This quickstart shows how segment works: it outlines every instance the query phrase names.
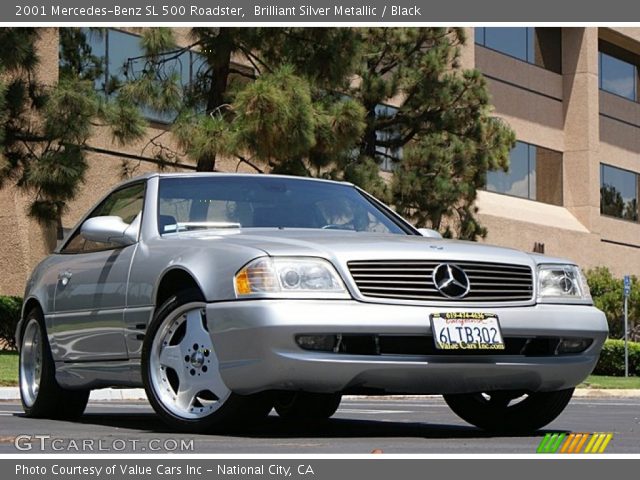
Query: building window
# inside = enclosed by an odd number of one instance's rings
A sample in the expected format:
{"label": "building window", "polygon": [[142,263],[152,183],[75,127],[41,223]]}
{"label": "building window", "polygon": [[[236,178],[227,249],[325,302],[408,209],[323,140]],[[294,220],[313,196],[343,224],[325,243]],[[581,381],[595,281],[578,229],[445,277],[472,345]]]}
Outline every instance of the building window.
{"label": "building window", "polygon": [[563,200],[562,191],[562,153],[522,142],[517,142],[515,148],[511,151],[510,160],[510,166],[508,172],[496,171],[488,172],[487,176],[486,189],[493,192],[505,194],[556,205],[562,205]]}
{"label": "building window", "polygon": [[485,47],[558,73],[562,73],[561,43],[561,28],[513,27],[475,27],[475,43]]}
{"label": "building window", "polygon": [[[402,147],[391,147],[383,145],[376,145],[376,153],[380,162],[380,169],[384,171],[392,171],[397,167],[398,161],[402,159],[403,150]],[[395,116],[398,111],[397,107],[384,104],[378,104],[375,108],[375,112],[376,118],[381,119],[389,118]],[[387,142],[397,140],[401,135],[399,131],[389,129],[376,131],[376,140],[382,142]]]}
{"label": "building window", "polygon": [[[100,59],[101,63],[101,74],[95,79],[95,89],[108,96],[118,89],[124,82],[137,78],[143,71],[146,61],[140,42],[140,36],[114,29],[94,29],[84,28],[92,55]],[[204,57],[196,52],[187,50],[182,52],[178,50],[174,52],[167,52],[167,60],[162,67],[162,75],[168,77],[177,77],[183,87],[187,87],[196,80],[198,73],[205,63]],[[145,106],[142,110],[145,117],[149,120],[162,123],[171,123],[174,119],[177,112],[159,112]]]}
{"label": "building window", "polygon": [[600,171],[601,214],[633,221],[638,221],[638,185],[639,175],[630,171],[603,164],[600,165]]}
{"label": "building window", "polygon": [[610,93],[635,101],[639,101],[638,88],[638,81],[640,58],[636,55],[612,44],[601,41],[599,45],[599,88]]}

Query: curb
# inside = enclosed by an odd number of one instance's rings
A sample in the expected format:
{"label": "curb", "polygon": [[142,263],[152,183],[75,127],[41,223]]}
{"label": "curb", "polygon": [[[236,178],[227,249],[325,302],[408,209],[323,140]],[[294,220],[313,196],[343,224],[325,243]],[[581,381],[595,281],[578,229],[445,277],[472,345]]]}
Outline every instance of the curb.
{"label": "curb", "polygon": [[[146,395],[144,389],[139,388],[125,389],[106,388],[102,389],[92,390],[90,396],[90,401],[113,401],[136,400],[146,400]],[[20,396],[18,387],[0,387],[0,401],[6,401],[19,400]]]}
{"label": "curb", "polygon": [[[140,388],[124,389],[106,388],[91,391],[90,401],[146,401],[147,399],[144,389]],[[640,398],[640,389],[594,389],[583,388],[575,390],[574,398]],[[441,395],[397,395],[375,396],[348,395],[343,398],[349,400],[392,400],[411,399],[418,400],[426,398],[437,398]],[[0,387],[0,401],[11,401],[20,399],[19,391],[18,387]]]}
{"label": "curb", "polygon": [[581,388],[575,390],[574,398],[640,398],[640,389],[601,389]]}

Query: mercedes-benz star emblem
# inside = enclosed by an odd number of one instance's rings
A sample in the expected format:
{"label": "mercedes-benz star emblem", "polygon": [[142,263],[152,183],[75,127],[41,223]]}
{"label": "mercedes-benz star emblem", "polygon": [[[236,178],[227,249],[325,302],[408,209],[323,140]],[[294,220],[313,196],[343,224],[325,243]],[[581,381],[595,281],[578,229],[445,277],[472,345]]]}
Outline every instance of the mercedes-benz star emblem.
{"label": "mercedes-benz star emblem", "polygon": [[436,288],[445,296],[449,298],[459,299],[467,295],[470,289],[470,284],[468,276],[461,268],[454,264],[440,264],[433,270],[433,281]]}

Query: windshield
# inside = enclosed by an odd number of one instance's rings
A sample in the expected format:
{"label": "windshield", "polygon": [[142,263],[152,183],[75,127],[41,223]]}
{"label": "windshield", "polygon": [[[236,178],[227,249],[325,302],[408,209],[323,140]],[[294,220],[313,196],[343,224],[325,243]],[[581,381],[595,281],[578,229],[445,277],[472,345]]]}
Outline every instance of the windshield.
{"label": "windshield", "polygon": [[397,234],[409,234],[410,230],[391,214],[383,210],[352,186],[303,179],[261,176],[204,176],[200,177],[187,177],[161,178],[159,188],[158,222],[159,232],[163,234],[191,228],[254,228],[258,227],[287,228],[336,229],[362,232],[373,232]]}

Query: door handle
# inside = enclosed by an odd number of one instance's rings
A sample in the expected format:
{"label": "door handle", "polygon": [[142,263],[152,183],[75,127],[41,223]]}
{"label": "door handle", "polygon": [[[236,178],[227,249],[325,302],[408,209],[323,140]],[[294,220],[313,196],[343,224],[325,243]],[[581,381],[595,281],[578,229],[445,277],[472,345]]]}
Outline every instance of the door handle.
{"label": "door handle", "polygon": [[69,282],[72,276],[72,274],[70,271],[66,270],[67,271],[60,272],[58,275],[58,279],[62,286],[66,286]]}

